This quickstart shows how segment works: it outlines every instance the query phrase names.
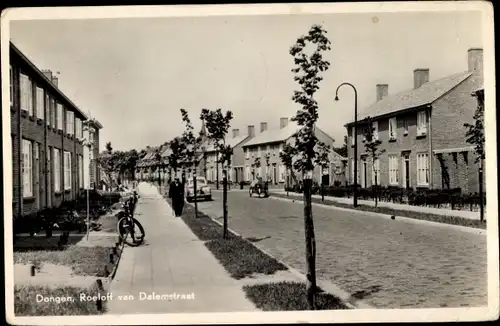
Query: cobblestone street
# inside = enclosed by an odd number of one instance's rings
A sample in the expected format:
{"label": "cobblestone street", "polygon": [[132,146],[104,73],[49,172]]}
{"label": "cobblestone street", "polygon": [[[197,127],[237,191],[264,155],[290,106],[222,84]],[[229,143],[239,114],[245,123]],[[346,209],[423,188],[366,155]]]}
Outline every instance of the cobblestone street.
{"label": "cobblestone street", "polygon": [[[317,246],[317,275],[319,279],[333,282],[343,289],[377,307],[384,308],[428,308],[468,306],[475,307],[487,305],[487,281],[486,236],[448,227],[386,219],[359,212],[352,212],[323,208],[313,205],[313,212]],[[305,258],[303,207],[302,203],[281,201],[274,199],[249,198],[248,192],[232,191],[228,195],[229,227],[247,238],[252,238],[258,246],[304,273],[306,269]],[[214,191],[214,202],[200,202],[198,209],[222,221],[222,197],[220,192]]]}

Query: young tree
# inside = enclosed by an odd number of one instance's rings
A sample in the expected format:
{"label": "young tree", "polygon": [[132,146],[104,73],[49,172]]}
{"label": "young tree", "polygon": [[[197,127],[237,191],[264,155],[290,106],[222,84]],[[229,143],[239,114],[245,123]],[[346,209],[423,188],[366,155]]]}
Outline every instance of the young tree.
{"label": "young tree", "polygon": [[261,162],[260,157],[255,157],[254,161],[252,165],[253,170],[252,172],[254,176],[254,180],[255,178],[255,177],[257,173],[256,174],[256,169],[260,169],[261,165]]}
{"label": "young tree", "polygon": [[192,124],[188,114],[186,110],[180,108],[182,120],[185,124],[185,129],[182,135],[182,141],[185,145],[184,152],[184,156],[188,164],[192,165],[193,171],[193,186],[194,194],[195,217],[198,217],[198,206],[196,198],[197,190],[197,177],[198,166],[200,162],[200,148],[202,144],[203,139],[201,133],[197,136],[194,135],[194,128]]}
{"label": "young tree", "polygon": [[374,175],[374,184],[372,188],[373,193],[375,200],[375,207],[379,206],[378,205],[378,193],[377,189],[378,185],[378,171],[376,163],[379,158],[386,150],[379,149],[381,142],[374,134],[375,128],[374,130],[372,120],[369,116],[366,120],[366,126],[364,130],[364,137],[363,141],[366,151],[371,159],[372,163],[372,172]]}
{"label": "young tree", "polygon": [[477,97],[477,107],[473,117],[474,121],[473,125],[465,122],[464,126],[466,129],[466,141],[470,144],[474,146],[475,156],[475,163],[479,163],[479,186],[480,208],[480,219],[482,223],[484,220],[484,204],[483,181],[483,174],[485,154],[485,145],[484,122],[484,91],[478,91],[473,95]]}
{"label": "young tree", "polygon": [[232,148],[228,145],[226,145],[226,136],[230,126],[231,120],[233,119],[233,115],[231,111],[228,111],[224,114],[220,108],[216,110],[203,109],[200,118],[205,124],[207,131],[207,137],[215,146],[217,155],[216,159],[222,164],[223,170],[223,213],[224,225],[223,238],[227,240],[228,234],[228,219],[227,196],[227,169],[231,164],[231,157],[233,153]]}
{"label": "young tree", "polygon": [[184,146],[183,142],[182,142],[180,137],[176,137],[170,141],[170,153],[168,156],[168,162],[169,166],[173,171],[175,177],[177,174],[178,170],[181,166],[182,158],[183,158]]}
{"label": "young tree", "polygon": [[95,159],[108,179],[109,183],[109,187],[111,188],[113,183],[114,175],[119,172],[119,163],[118,156],[113,154],[113,149],[109,141],[105,146],[105,151],[100,153],[99,157]]}
{"label": "young tree", "polygon": [[347,136],[344,136],[344,142],[342,146],[343,147],[336,147],[334,148],[335,152],[344,157],[346,157],[348,156],[347,147]]}
{"label": "young tree", "polygon": [[[300,91],[295,91],[292,100],[302,107],[291,120],[297,123],[300,128],[292,137],[294,141],[295,152],[293,165],[294,169],[302,173],[304,181],[304,218],[306,242],[306,257],[308,269],[307,278],[307,299],[310,310],[316,310],[316,280],[315,259],[316,253],[314,229],[311,201],[312,175],[315,166],[320,160],[323,155],[321,151],[328,147],[319,141],[315,135],[315,125],[318,118],[318,104],[314,97],[315,92],[319,89],[319,83],[323,78],[319,74],[328,70],[330,63],[323,58],[322,52],[330,50],[330,42],[326,36],[326,31],[319,25],[313,25],[307,35],[299,37],[288,53],[294,58],[295,67],[291,70],[295,74],[294,79],[300,86]],[[312,55],[304,51],[308,44],[312,46]]]}

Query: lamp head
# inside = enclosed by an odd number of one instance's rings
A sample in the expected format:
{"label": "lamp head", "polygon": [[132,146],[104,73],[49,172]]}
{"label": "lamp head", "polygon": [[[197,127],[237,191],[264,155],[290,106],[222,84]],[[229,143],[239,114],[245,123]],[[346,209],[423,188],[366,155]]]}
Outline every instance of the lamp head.
{"label": "lamp head", "polygon": [[337,101],[339,101],[339,99],[337,95],[334,100]]}

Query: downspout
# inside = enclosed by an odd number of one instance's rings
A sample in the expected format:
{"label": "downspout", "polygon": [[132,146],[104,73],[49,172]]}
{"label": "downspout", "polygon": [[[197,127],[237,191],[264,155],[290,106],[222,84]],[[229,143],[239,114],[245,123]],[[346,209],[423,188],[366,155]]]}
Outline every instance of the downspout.
{"label": "downspout", "polygon": [[[50,100],[47,91],[45,91],[44,94],[45,95],[44,100],[45,105],[44,108],[45,113],[44,130],[44,158],[43,156],[44,163],[45,185],[45,207],[48,207],[48,198],[50,194],[49,191],[48,182],[49,184],[48,167],[47,157],[48,153],[48,127],[50,123],[50,109]],[[49,124],[46,123],[49,122]]]}
{"label": "downspout", "polygon": [[17,142],[18,150],[16,159],[18,164],[18,168],[19,172],[17,176],[18,180],[18,191],[17,196],[19,217],[23,216],[23,206],[22,185],[23,187],[22,178],[22,170],[21,161],[22,153],[21,155],[22,147],[21,149],[22,143],[21,112],[20,102],[20,98],[19,71],[17,67],[13,65],[14,81],[14,89],[15,95],[13,101],[15,101],[13,104],[15,108],[17,117],[17,133],[18,137]]}

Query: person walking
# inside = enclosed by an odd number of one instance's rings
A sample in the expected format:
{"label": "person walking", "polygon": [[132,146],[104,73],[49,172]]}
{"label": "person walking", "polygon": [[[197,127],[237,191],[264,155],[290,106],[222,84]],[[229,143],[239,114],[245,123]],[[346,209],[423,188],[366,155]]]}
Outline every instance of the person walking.
{"label": "person walking", "polygon": [[175,178],[174,182],[170,185],[169,192],[169,198],[171,198],[173,210],[176,217],[180,217],[182,214],[184,203],[184,190],[182,185],[178,178]]}

